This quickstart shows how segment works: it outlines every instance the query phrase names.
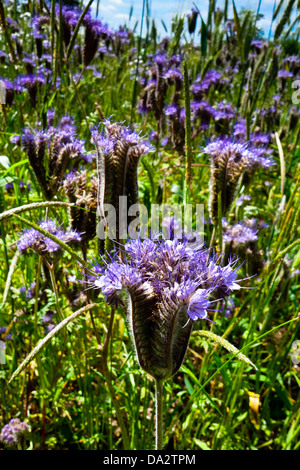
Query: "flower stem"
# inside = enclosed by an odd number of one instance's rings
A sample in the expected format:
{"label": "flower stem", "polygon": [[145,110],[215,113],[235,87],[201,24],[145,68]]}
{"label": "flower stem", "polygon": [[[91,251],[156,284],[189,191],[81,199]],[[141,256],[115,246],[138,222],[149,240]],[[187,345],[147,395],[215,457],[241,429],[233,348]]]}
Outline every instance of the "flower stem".
{"label": "flower stem", "polygon": [[155,390],[156,412],[155,420],[156,426],[156,450],[162,450],[163,448],[163,393],[163,385],[164,381],[161,379],[156,379],[155,384]]}
{"label": "flower stem", "polygon": [[117,420],[121,430],[123,442],[124,450],[130,450],[130,441],[127,429],[122,413],[117,396],[116,396],[112,381],[111,373],[108,367],[108,348],[110,344],[111,340],[113,324],[115,312],[115,307],[112,307],[111,314],[108,327],[107,332],[102,348],[101,347],[102,352],[101,359],[100,358],[101,372],[105,378],[112,402],[117,416]]}

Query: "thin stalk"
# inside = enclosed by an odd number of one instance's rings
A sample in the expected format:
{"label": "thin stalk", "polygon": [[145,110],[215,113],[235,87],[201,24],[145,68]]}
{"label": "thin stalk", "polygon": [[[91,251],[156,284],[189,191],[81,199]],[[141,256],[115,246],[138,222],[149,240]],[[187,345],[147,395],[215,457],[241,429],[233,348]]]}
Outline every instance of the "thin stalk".
{"label": "thin stalk", "polygon": [[89,0],[89,1],[86,5],[80,17],[72,35],[68,48],[66,53],[65,62],[67,62],[70,56],[76,41],[77,36],[79,31],[79,29],[82,23],[84,18],[88,11],[94,0]]}
{"label": "thin stalk", "polygon": [[188,203],[188,190],[190,186],[191,182],[191,170],[192,160],[191,137],[191,113],[190,104],[189,83],[187,65],[185,61],[184,66],[184,95],[185,117],[185,141],[186,163],[185,179],[184,188],[184,204]]}
{"label": "thin stalk", "polygon": [[155,436],[156,440],[155,449],[158,450],[162,450],[163,448],[163,387],[164,381],[161,379],[156,379],[155,382],[155,398],[156,410],[155,408],[156,413],[155,417],[156,429],[156,434]]}
{"label": "thin stalk", "polygon": [[52,64],[52,70],[54,69],[55,55],[54,53],[55,49],[55,0],[52,0],[51,3],[51,21],[50,25],[51,35],[50,34],[51,42],[51,46]]}
{"label": "thin stalk", "polygon": [[53,289],[55,300],[56,309],[60,320],[61,321],[65,318],[63,314],[59,305],[59,297],[56,282],[54,274],[54,265],[50,265],[47,261],[47,264],[50,274],[51,281]]}
{"label": "thin stalk", "polygon": [[108,388],[113,405],[117,416],[117,420],[119,425],[121,429],[123,444],[125,450],[130,450],[130,441],[128,435],[127,429],[123,417],[117,396],[116,396],[114,388],[112,382],[111,374],[108,365],[108,356],[109,346],[111,342],[112,330],[115,312],[115,308],[112,307],[110,318],[105,339],[102,348],[101,347],[102,352],[100,360],[101,370],[107,383]]}
{"label": "thin stalk", "polygon": [[145,12],[145,0],[143,0],[142,13],[141,21],[140,34],[138,38],[137,49],[137,57],[135,75],[133,86],[132,96],[131,105],[131,111],[129,125],[130,127],[133,119],[134,108],[136,103],[137,84],[138,78],[138,76],[139,60],[141,48],[142,35],[144,18]]}
{"label": "thin stalk", "polygon": [[219,191],[218,196],[218,228],[219,244],[219,248],[221,252],[222,250],[223,246],[222,236],[223,232],[222,223],[222,195],[221,191]]}

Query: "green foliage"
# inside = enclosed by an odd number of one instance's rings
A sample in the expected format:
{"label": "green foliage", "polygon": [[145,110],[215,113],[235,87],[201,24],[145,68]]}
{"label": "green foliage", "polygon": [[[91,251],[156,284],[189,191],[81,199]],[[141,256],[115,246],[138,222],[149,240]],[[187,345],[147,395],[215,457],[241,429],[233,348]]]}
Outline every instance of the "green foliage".
{"label": "green foliage", "polygon": [[[268,149],[273,153],[275,165],[267,169],[259,168],[252,183],[240,179],[228,212],[229,223],[255,218],[266,225],[258,234],[256,252],[250,244],[238,276],[246,278],[242,289],[233,293],[234,307],[217,301],[210,317],[213,321],[195,325],[183,367],[165,385],[165,426],[164,445],[173,445],[176,450],[243,450],[248,449],[299,450],[300,417],[299,365],[292,361],[293,344],[299,340],[300,232],[299,104],[292,106],[292,80],[280,81],[277,70],[284,69],[283,58],[299,54],[299,41],[287,37],[295,1],[279,2],[275,11],[276,32],[274,38],[255,54],[252,41],[263,37],[258,22],[260,16],[246,8],[238,12],[233,0],[233,18],[228,18],[230,2],[224,1],[224,14],[214,12],[216,2],[211,0],[208,17],[203,19],[200,11],[194,36],[185,35],[186,19],[178,14],[174,19],[169,40],[162,42],[147,1],[146,9],[147,31],[129,30],[125,41],[115,38],[108,44],[108,53],[99,50],[88,68],[82,65],[83,14],[67,46],[62,41],[62,23],[54,14],[55,1],[49,8],[42,1],[37,8],[32,2],[5,6],[5,16],[1,13],[0,49],[8,55],[1,63],[1,76],[13,81],[26,73],[25,54],[36,53],[36,44],[28,18],[40,8],[52,19],[45,27],[50,48],[53,74],[47,83],[38,86],[35,107],[26,90],[16,93],[12,102],[1,106],[0,151],[0,340],[6,343],[5,364],[0,364],[0,421],[3,425],[16,416],[29,421],[32,431],[22,447],[33,449],[152,449],[154,432],[154,384],[140,371],[135,357],[126,315],[126,305],[110,308],[101,293],[86,289],[86,282],[99,252],[96,237],[90,240],[87,249],[72,248],[47,232],[42,232],[63,248],[62,254],[51,263],[31,251],[24,255],[17,252],[16,245],[22,231],[31,227],[39,230],[38,221],[52,217],[65,227],[69,226],[71,209],[87,210],[79,198],[71,204],[61,185],[53,201],[48,201],[23,148],[12,138],[21,134],[24,128],[48,130],[51,112],[55,110],[54,127],[63,116],[73,116],[77,137],[84,140],[88,157],[94,153],[90,129],[109,116],[113,122],[123,122],[147,137],[154,134],[154,151],[142,157],[138,169],[139,197],[150,213],[151,204],[203,204],[205,209],[204,237],[207,246],[219,253],[225,244],[221,210],[214,226],[208,218],[208,203],[210,195],[210,162],[202,150],[207,141],[221,135],[233,136],[233,123],[245,120],[248,137],[253,134],[271,135]],[[172,82],[164,89],[162,117],[158,121],[152,109],[145,115],[137,110],[146,87],[151,87],[152,57],[159,52],[166,52],[167,58],[185,57],[179,68],[184,78],[181,89]],[[211,119],[206,127],[194,117],[193,103],[204,99],[215,109],[219,103],[232,104],[235,116],[228,127],[220,120]],[[172,103],[185,110],[183,144],[179,150],[169,141],[180,133],[165,113],[166,106]],[[222,80],[215,84],[202,96],[195,98],[193,85],[203,84],[212,70],[220,72]],[[95,158],[81,164],[77,167],[86,172],[88,184],[97,176]],[[18,35],[8,34],[7,17],[19,24]],[[275,95],[280,95],[280,105],[275,114],[269,113],[275,106]],[[246,195],[252,198],[240,206],[238,199]],[[252,266],[257,276],[247,278]],[[16,37],[20,38],[23,51],[18,48]],[[42,67],[48,57],[43,57],[39,63]],[[86,196],[84,187],[80,197]]]}

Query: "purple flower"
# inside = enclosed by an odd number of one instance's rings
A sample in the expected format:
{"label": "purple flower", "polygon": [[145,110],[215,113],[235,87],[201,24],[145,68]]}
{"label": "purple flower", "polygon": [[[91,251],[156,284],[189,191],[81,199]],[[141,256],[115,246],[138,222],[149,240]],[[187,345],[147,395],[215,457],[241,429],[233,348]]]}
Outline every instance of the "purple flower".
{"label": "purple flower", "polygon": [[106,133],[100,131],[96,128],[92,129],[91,133],[92,137],[92,142],[103,151],[106,156],[111,152],[116,151],[121,141],[124,145],[131,146],[131,155],[139,156],[152,150],[152,146],[147,142],[143,140],[139,134],[128,128],[117,123],[112,123],[107,118],[104,122]]}
{"label": "purple flower", "polygon": [[84,19],[83,23],[85,28],[85,34],[83,50],[83,62],[86,67],[90,64],[99,48],[99,43],[100,39],[110,40],[112,33],[108,26],[103,24],[100,20],[92,18],[91,14],[87,14]]}
{"label": "purple flower", "polygon": [[[42,256],[50,256],[61,250],[61,246],[37,230],[33,229],[29,229],[24,231],[22,236],[17,242],[17,249],[23,253],[26,253],[30,249],[32,249]],[[79,243],[81,240],[81,235],[75,231],[69,230],[65,231],[57,226],[55,221],[47,220],[39,223],[40,228],[45,230],[53,235],[65,243]]]}
{"label": "purple flower", "polygon": [[98,276],[92,278],[92,285],[96,288],[100,288],[109,301],[115,301],[120,290],[124,289],[129,291],[144,282],[148,282],[160,303],[165,302],[169,296],[187,308],[192,295],[199,290],[206,290],[206,297],[213,296],[214,290],[221,287],[227,296],[231,291],[240,287],[236,281],[237,275],[234,260],[224,267],[219,264],[219,258],[209,256],[208,250],[204,249],[202,245],[194,246],[186,241],[182,241],[178,239],[168,240],[158,239],[135,239],[128,241],[125,245],[125,252],[128,257],[124,262],[118,258],[107,265],[105,271]]}
{"label": "purple flower", "polygon": [[199,118],[201,122],[201,127],[203,128],[207,128],[211,119],[215,115],[215,111],[206,101],[202,100],[203,101],[191,101],[192,119],[194,120],[197,118]]}
{"label": "purple flower", "polygon": [[222,265],[220,256],[213,256],[202,245],[192,244],[185,239],[165,240],[159,236],[151,239],[134,239],[126,242],[122,256],[117,256],[106,265],[101,272],[93,272],[89,282],[92,288],[101,290],[108,302],[114,305],[120,302],[119,294],[121,290],[126,290],[129,296],[128,318],[139,363],[142,368],[155,378],[167,379],[177,372],[182,363],[194,323],[199,320],[206,319],[214,301],[226,298],[231,292],[240,288],[237,278],[237,262],[231,259],[227,265]]}
{"label": "purple flower", "polygon": [[251,200],[251,196],[249,195],[241,195],[236,202],[236,206],[240,207],[241,206],[243,205],[244,201],[249,201]]}
{"label": "purple flower", "polygon": [[178,109],[176,105],[170,105],[168,106],[167,106],[165,110],[165,114],[166,116],[170,116],[171,118],[175,116],[176,116],[177,112],[178,114]]}
{"label": "purple flower", "polygon": [[295,75],[291,72],[284,69],[278,71],[278,77],[281,78],[286,79],[294,76]]}
{"label": "purple flower", "polygon": [[209,91],[212,86],[217,84],[220,80],[221,78],[221,74],[217,71],[213,69],[210,69],[206,74],[204,78],[200,76],[198,76],[193,84],[192,83],[191,89],[196,99],[201,99],[201,97]]}
{"label": "purple flower", "polygon": [[30,428],[28,424],[26,422],[22,422],[19,418],[15,418],[10,420],[8,424],[5,425],[2,429],[0,436],[0,440],[5,444],[10,447],[17,445],[20,441],[21,437],[30,432]]}
{"label": "purple flower", "polygon": [[223,238],[225,243],[231,243],[239,245],[240,244],[246,244],[257,240],[258,238],[257,234],[258,230],[252,229],[254,228],[248,226],[241,223],[237,223],[232,226],[225,226],[225,231],[223,234]]}
{"label": "purple flower", "polygon": [[164,74],[164,78],[170,82],[175,81],[173,82],[178,82],[182,83],[183,82],[183,78],[182,74],[178,69],[174,68],[171,69],[170,69]]}
{"label": "purple flower", "polygon": [[211,220],[215,223],[218,216],[218,194],[221,189],[222,216],[225,216],[229,210],[236,196],[236,191],[241,177],[247,183],[259,167],[268,168],[275,163],[270,156],[266,156],[268,153],[264,147],[257,148],[244,141],[236,141],[226,137],[220,138],[210,143],[203,149],[211,158],[211,168],[210,189],[209,207]]}
{"label": "purple flower", "polygon": [[209,310],[211,305],[211,303],[208,299],[210,292],[204,289],[198,289],[192,296],[190,300],[187,312],[190,318],[194,321],[201,319],[205,319],[207,316],[207,310]]}
{"label": "purple flower", "polygon": [[235,113],[230,104],[224,103],[219,103],[216,107],[215,109],[214,118],[216,121],[225,120],[229,120],[234,118],[235,117]]}
{"label": "purple flower", "polygon": [[224,138],[220,138],[210,143],[204,148],[204,152],[211,156],[214,162],[220,159],[226,155],[229,163],[238,164],[241,169],[243,168],[249,171],[259,167],[268,168],[275,163],[271,157],[265,157],[267,152],[265,148],[256,148],[249,143],[241,140],[239,142],[226,137]]}

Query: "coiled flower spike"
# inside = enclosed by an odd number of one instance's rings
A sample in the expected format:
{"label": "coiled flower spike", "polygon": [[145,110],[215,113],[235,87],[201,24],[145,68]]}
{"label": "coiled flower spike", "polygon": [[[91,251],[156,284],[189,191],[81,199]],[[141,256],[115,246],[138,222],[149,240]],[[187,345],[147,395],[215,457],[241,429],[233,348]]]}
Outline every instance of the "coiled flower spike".
{"label": "coiled flower spike", "polygon": [[268,168],[274,163],[272,157],[265,157],[266,150],[254,147],[246,142],[235,141],[228,138],[220,138],[209,144],[202,150],[211,157],[210,197],[209,202],[210,217],[215,225],[217,221],[219,212],[218,201],[219,194],[221,197],[221,216],[226,216],[234,200],[240,179],[247,175],[248,180],[259,167]]}
{"label": "coiled flower spike", "polygon": [[125,255],[110,262],[103,271],[90,277],[91,288],[101,289],[108,303],[116,305],[120,302],[119,291],[126,290],[129,298],[128,311],[128,318],[138,361],[142,369],[158,380],[166,380],[176,373],[183,362],[195,321],[208,319],[208,312],[214,309],[214,301],[229,296],[232,291],[240,288],[236,278],[238,269],[233,261],[223,267],[219,262],[220,258],[212,256],[201,246],[193,246],[186,241],[155,239],[134,239],[124,245]]}
{"label": "coiled flower spike", "polygon": [[[128,207],[138,203],[138,180],[137,176],[138,166],[141,155],[147,153],[152,150],[151,146],[145,141],[135,132],[118,123],[112,123],[108,120],[104,120],[105,132],[99,132],[96,128],[92,132],[92,140],[96,147],[97,153],[98,181],[98,210],[100,218],[99,223],[105,224],[106,220],[104,206],[108,204],[113,206],[116,212],[116,228],[115,239],[119,241],[119,221],[120,217],[119,210],[119,199],[122,195],[127,197],[127,203]],[[103,242],[99,239],[100,247],[100,251],[103,251]]]}

